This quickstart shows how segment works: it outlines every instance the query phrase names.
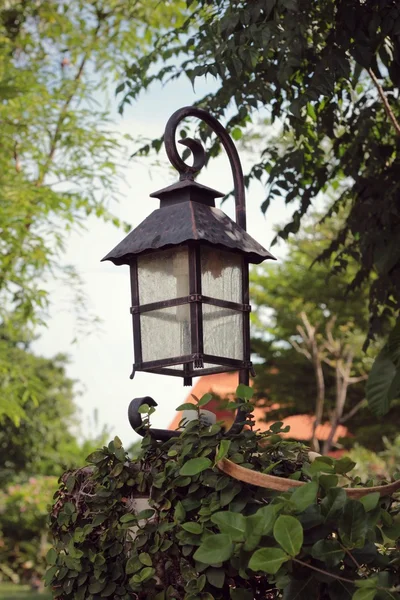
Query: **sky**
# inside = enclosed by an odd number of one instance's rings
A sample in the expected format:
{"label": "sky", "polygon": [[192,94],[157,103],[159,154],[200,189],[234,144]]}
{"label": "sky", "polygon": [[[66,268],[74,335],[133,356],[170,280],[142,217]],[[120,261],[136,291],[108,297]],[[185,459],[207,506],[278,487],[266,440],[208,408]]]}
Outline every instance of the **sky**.
{"label": "sky", "polygon": [[[134,397],[151,396],[159,404],[151,422],[156,427],[166,428],[174,416],[176,407],[183,402],[190,390],[179,378],[137,372],[133,380],[128,379],[134,362],[130,307],[129,271],[127,266],[116,266],[109,262],[99,262],[126,235],[123,231],[92,217],[88,221],[86,231],[69,235],[63,262],[76,266],[84,282],[90,311],[99,318],[100,323],[79,336],[76,343],[72,343],[76,329],[76,314],[70,305],[68,311],[62,309],[69,291],[56,282],[52,283],[50,316],[35,345],[35,351],[49,357],[61,352],[69,355],[70,361],[66,374],[77,381],[77,388],[80,392],[76,399],[80,412],[82,430],[85,435],[97,433],[105,424],[112,435],[118,435],[126,447],[139,438],[128,424],[127,413],[129,403]],[[120,133],[155,138],[162,135],[168,118],[177,109],[192,104],[210,90],[211,85],[204,81],[194,92],[189,81],[182,79],[163,87],[157,83],[131,106],[127,106],[122,116],[117,113],[117,99],[112,107],[115,127]],[[124,174],[125,183],[121,184],[121,201],[111,209],[119,218],[130,223],[135,227],[159,205],[159,200],[149,198],[149,194],[179,179],[170,166],[164,150],[160,153],[161,167],[151,170],[151,160],[146,158],[129,162]],[[260,210],[260,205],[266,195],[260,183],[254,183],[247,194],[247,211],[248,233],[269,250],[276,225],[287,221],[293,210],[292,205],[288,210],[283,201],[274,201],[264,218]],[[231,171],[226,155],[211,160],[208,167],[201,172],[198,181],[225,193],[232,189]],[[234,219],[234,202],[232,197],[221,208]],[[279,259],[285,255],[285,244],[272,247],[272,253]],[[252,163],[251,155],[245,153],[241,155],[244,173]],[[93,424],[94,411],[98,413],[98,425]],[[99,103],[105,99],[99,95]]]}

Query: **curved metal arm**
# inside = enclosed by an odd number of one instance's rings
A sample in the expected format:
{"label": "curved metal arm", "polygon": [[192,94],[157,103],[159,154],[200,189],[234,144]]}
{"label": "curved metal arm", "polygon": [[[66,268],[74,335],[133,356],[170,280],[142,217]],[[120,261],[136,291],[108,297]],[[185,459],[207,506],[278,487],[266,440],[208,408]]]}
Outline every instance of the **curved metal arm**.
{"label": "curved metal arm", "polygon": [[234,143],[226,130],[216,118],[204,110],[196,107],[185,107],[176,111],[169,119],[166,126],[164,140],[166,151],[171,164],[177,169],[182,179],[188,178],[193,179],[195,174],[201,170],[205,163],[205,153],[202,144],[198,141],[191,138],[186,138],[178,142],[186,146],[192,151],[194,159],[193,166],[187,165],[179,155],[175,141],[176,130],[181,121],[190,116],[198,118],[206,123],[213,130],[220,140],[228,156],[233,174],[236,217],[236,223],[246,231],[246,220],[245,191],[243,173],[239,156]]}
{"label": "curved metal arm", "polygon": [[[128,417],[130,424],[134,431],[143,437],[146,433],[146,429],[144,427],[139,409],[142,405],[146,404],[153,407],[157,406],[157,404],[153,398],[148,396],[144,397],[136,398],[131,401],[128,408]],[[182,433],[178,431],[157,429],[150,428],[149,431],[150,435],[156,439],[162,441],[167,441],[173,437],[178,437]]]}
{"label": "curved metal arm", "polygon": [[[179,437],[181,431],[150,428],[146,430],[143,423],[141,414],[138,409],[145,404],[154,407],[158,405],[153,398],[147,396],[145,397],[135,398],[130,403],[128,409],[128,418],[131,426],[135,432],[144,437],[147,432],[156,439],[160,441],[167,441],[174,437]],[[235,420],[230,429],[229,430],[229,434],[237,434],[241,432],[246,418],[246,413],[239,408],[236,414]],[[226,436],[225,432],[222,436]]]}

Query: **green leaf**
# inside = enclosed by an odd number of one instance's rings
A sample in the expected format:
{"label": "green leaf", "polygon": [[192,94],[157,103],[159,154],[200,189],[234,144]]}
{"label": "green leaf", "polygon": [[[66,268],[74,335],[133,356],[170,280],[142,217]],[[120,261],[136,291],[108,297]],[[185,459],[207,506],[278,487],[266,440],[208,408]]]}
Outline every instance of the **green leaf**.
{"label": "green leaf", "polygon": [[230,536],[225,534],[218,534],[214,535],[211,535],[204,540],[193,556],[194,559],[208,565],[216,564],[229,559],[233,552],[234,547]]}
{"label": "green leaf", "polygon": [[107,585],[105,581],[94,581],[94,582],[90,584],[88,589],[90,594],[97,594],[101,592],[106,586]]}
{"label": "green leaf", "polygon": [[327,520],[332,520],[336,519],[341,512],[345,505],[347,501],[347,496],[345,492],[342,488],[330,488],[327,493],[326,497],[322,500],[321,505],[322,512]]}
{"label": "green leaf", "polygon": [[310,474],[327,473],[335,473],[335,468],[333,460],[328,457],[321,457],[316,458],[312,463],[309,468]]}
{"label": "green leaf", "polygon": [[110,473],[110,477],[118,477],[122,472],[124,468],[124,465],[121,463],[117,463]]}
{"label": "green leaf", "polygon": [[380,498],[380,493],[378,492],[373,492],[361,498],[360,501],[363,505],[366,512],[370,512],[376,508],[379,502]]}
{"label": "green leaf", "polygon": [[269,535],[271,532],[276,519],[279,508],[275,505],[269,505],[261,508],[254,514],[245,518],[245,542],[244,549],[247,551],[251,551],[255,549],[259,543],[262,536]]}
{"label": "green leaf", "polygon": [[196,522],[187,522],[182,524],[182,528],[190,533],[195,534],[201,534],[203,532],[203,528],[201,524]]}
{"label": "green leaf", "polygon": [[211,460],[205,457],[201,457],[199,458],[193,458],[188,461],[181,467],[180,472],[180,476],[192,476],[202,472],[212,466]]}
{"label": "green leaf", "polygon": [[359,588],[376,589],[377,586],[379,582],[378,578],[376,576],[372,576],[367,579],[359,579],[354,581],[355,586]]}
{"label": "green leaf", "polygon": [[54,576],[58,570],[58,567],[56,566],[51,566],[46,572],[44,578],[44,580],[45,586],[49,586],[52,583]]}
{"label": "green leaf", "polygon": [[291,501],[295,504],[297,512],[302,512],[309,506],[315,503],[316,501],[318,490],[318,484],[313,481],[301,487],[296,488],[290,497]]}
{"label": "green leaf", "polygon": [[46,561],[48,565],[54,565],[56,564],[57,556],[57,552],[53,549],[55,548],[50,548],[46,555]]}
{"label": "green leaf", "polygon": [[339,564],[344,557],[345,553],[337,540],[318,540],[313,546],[311,552],[312,557],[316,559],[326,563],[328,567],[333,567]]}
{"label": "green leaf", "polygon": [[244,534],[246,526],[246,519],[241,514],[227,511],[222,511],[212,515],[211,521],[218,526],[221,532],[230,536],[232,540],[238,542],[244,540]]}
{"label": "green leaf", "polygon": [[239,384],[239,385],[236,390],[236,396],[241,399],[246,400],[247,400],[251,399],[254,393],[252,388],[243,384]]}
{"label": "green leaf", "polygon": [[282,564],[291,558],[279,548],[259,548],[252,556],[249,562],[249,568],[255,571],[263,571],[270,574],[275,574],[280,568]]}
{"label": "green leaf", "polygon": [[126,523],[133,522],[137,521],[137,516],[133,514],[126,514],[122,516],[121,515],[120,522],[122,523]]}
{"label": "green leaf", "polygon": [[129,575],[134,573],[138,571],[142,568],[142,564],[137,556],[133,556],[128,559],[125,568],[125,573]]}
{"label": "green leaf", "polygon": [[174,520],[179,523],[183,521],[186,517],[186,511],[181,501],[178,501],[175,508],[174,515]]}
{"label": "green leaf", "polygon": [[388,412],[390,404],[388,392],[396,375],[397,371],[396,367],[389,354],[386,345],[378,355],[374,362],[369,375],[366,386],[366,395],[371,411],[377,416],[382,416]]}
{"label": "green leaf", "polygon": [[219,589],[223,587],[225,579],[225,573],[224,569],[220,568],[208,568],[205,573],[208,581],[210,584]]}
{"label": "green leaf", "polygon": [[349,499],[343,509],[343,513],[339,521],[338,528],[339,534],[342,542],[347,548],[362,547],[364,543],[368,527],[368,524],[364,507],[359,501]]}
{"label": "green leaf", "polygon": [[146,567],[141,570],[141,571],[132,576],[132,581],[136,583],[140,583],[145,581],[151,578],[155,573],[155,569],[150,567]]}
{"label": "green leaf", "polygon": [[242,131],[240,128],[236,127],[231,131],[231,135],[234,140],[237,141],[241,139],[243,135]]}
{"label": "green leaf", "polygon": [[106,458],[105,454],[101,451],[95,451],[88,456],[86,460],[87,462],[96,464],[100,462]]}
{"label": "green leaf", "polygon": [[303,529],[300,522],[292,516],[280,515],[276,521],[273,530],[273,534],[275,539],[285,551],[291,556],[295,556],[300,552],[303,542]]}
{"label": "green leaf", "polygon": [[152,518],[155,512],[154,509],[144,509],[138,513],[136,517],[138,521],[142,520],[146,520]]}
{"label": "green leaf", "polygon": [[195,404],[191,403],[185,403],[183,404],[182,404],[175,409],[177,411],[193,410],[196,411],[197,409]]}
{"label": "green leaf", "polygon": [[215,464],[227,455],[231,444],[231,441],[227,439],[222,439],[218,447],[215,459]]}
{"label": "green leaf", "polygon": [[152,560],[149,554],[145,552],[143,552],[139,554],[139,560],[143,565],[148,566],[152,566]]}
{"label": "green leaf", "polygon": [[114,582],[109,582],[106,586],[101,593],[101,597],[108,597],[112,595],[114,593],[117,586],[118,585]]}
{"label": "green leaf", "polygon": [[114,440],[114,447],[117,449],[121,449],[122,447],[122,442],[118,436],[115,436],[113,442]]}
{"label": "green leaf", "polygon": [[353,600],[373,600],[375,597],[377,593],[377,589],[365,588],[360,588],[353,594],[352,599]]}
{"label": "green leaf", "polygon": [[202,407],[209,403],[212,399],[212,397],[213,397],[211,393],[207,393],[202,396],[198,403],[198,406]]}
{"label": "green leaf", "polygon": [[399,367],[391,383],[387,394],[389,402],[393,402],[392,401],[400,398],[400,370]]}
{"label": "green leaf", "polygon": [[388,355],[396,367],[400,369],[400,318],[398,318],[394,327],[389,335],[388,341],[385,347]]}
{"label": "green leaf", "polygon": [[339,474],[345,474],[352,470],[356,465],[356,463],[346,456],[336,461],[335,462],[335,472]]}

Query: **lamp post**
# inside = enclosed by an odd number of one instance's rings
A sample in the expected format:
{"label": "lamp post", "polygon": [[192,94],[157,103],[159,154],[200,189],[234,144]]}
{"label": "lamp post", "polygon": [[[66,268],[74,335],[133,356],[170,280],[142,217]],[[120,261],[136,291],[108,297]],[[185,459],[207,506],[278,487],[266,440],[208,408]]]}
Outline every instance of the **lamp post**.
{"label": "lamp post", "polygon": [[[112,250],[103,259],[118,265],[129,265],[130,269],[133,331],[135,359],[131,379],[137,370],[183,378],[184,385],[191,385],[193,377],[230,371],[239,371],[239,382],[248,385],[252,364],[250,359],[249,300],[249,263],[257,264],[274,257],[246,232],[246,214],[244,181],[239,156],[232,140],[223,126],[206,111],[193,107],[186,107],[174,112],[166,126],[164,141],[168,158],[180,175],[180,181],[150,195],[160,199],[160,208],[154,211]],[[219,138],[227,153],[233,173],[236,216],[236,223],[215,206],[215,199],[224,195],[193,180],[205,163],[205,152],[199,141],[188,138],[179,141],[193,153],[193,165],[189,166],[180,158],[175,141],[176,130],[180,122],[188,116],[197,117],[207,123]],[[129,409],[129,417],[132,427],[140,433],[142,423],[138,408],[144,403],[157,406],[152,397],[133,399]],[[154,429],[150,432],[159,439],[167,439],[180,433],[171,431]],[[242,411],[238,410],[233,428],[240,430],[244,419]]]}

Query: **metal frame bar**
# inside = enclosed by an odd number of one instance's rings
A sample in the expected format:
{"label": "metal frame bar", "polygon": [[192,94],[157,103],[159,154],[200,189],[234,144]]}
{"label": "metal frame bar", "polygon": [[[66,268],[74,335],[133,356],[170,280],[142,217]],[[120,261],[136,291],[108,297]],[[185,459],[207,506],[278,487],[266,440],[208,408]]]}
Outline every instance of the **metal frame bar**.
{"label": "metal frame bar", "polygon": [[201,356],[204,352],[203,339],[203,313],[200,300],[202,291],[201,272],[200,250],[199,245],[189,244],[189,289],[192,302],[190,309],[191,325],[191,345],[193,355],[197,355],[194,361],[194,367],[198,367],[202,366],[201,361]]}
{"label": "metal frame bar", "polygon": [[133,305],[130,309],[131,314],[151,312],[157,310],[161,310],[166,308],[173,307],[189,303],[202,303],[243,312],[251,312],[251,307],[249,304],[239,303],[202,295],[201,293],[194,293],[187,296],[150,303],[143,305]]}
{"label": "metal frame bar", "polygon": [[[139,314],[133,313],[132,314],[134,357],[135,363],[142,363],[141,329],[140,318]],[[139,305],[139,294],[138,275],[137,260],[135,257],[130,266],[131,295],[132,305]],[[133,370],[131,378],[135,375]]]}
{"label": "metal frame bar", "polygon": [[[206,363],[230,367],[234,370],[246,368],[251,368],[251,363],[246,361],[202,353],[198,353],[198,354],[184,355],[176,357],[160,359],[151,361],[142,361],[140,364],[135,362],[134,367],[136,371],[146,370],[150,370],[152,371],[160,367],[168,367],[174,365],[182,365],[201,360]],[[192,376],[197,376],[201,369],[201,367],[196,367],[192,371]]]}

